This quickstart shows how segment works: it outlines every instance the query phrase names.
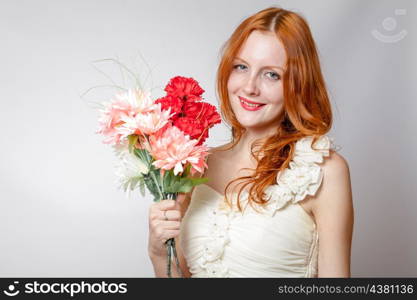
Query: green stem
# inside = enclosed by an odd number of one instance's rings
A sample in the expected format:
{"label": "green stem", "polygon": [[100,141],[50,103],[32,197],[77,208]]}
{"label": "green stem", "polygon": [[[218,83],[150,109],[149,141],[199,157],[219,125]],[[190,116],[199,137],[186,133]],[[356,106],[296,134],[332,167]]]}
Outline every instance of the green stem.
{"label": "green stem", "polygon": [[167,242],[167,275],[170,279],[172,277],[171,272],[171,244],[170,240],[171,240],[170,238]]}
{"label": "green stem", "polygon": [[[167,254],[167,275],[170,279],[172,277],[171,270],[171,257],[173,256],[175,260],[176,264],[177,271],[181,278],[183,277],[182,272],[180,268],[179,262],[177,254],[175,247],[175,242],[174,238],[173,238],[166,240]],[[155,174],[151,171],[151,175],[158,189],[158,190],[161,200],[165,199],[171,199],[176,200],[178,194],[174,193],[167,193],[167,195],[164,191],[163,177],[160,171],[159,176],[159,183],[158,180]],[[148,163],[148,166],[150,166],[152,158],[148,155],[147,151],[145,155]],[[148,138],[145,135],[146,139]]]}
{"label": "green stem", "polygon": [[182,272],[180,266],[176,250],[175,241],[173,238],[172,245],[172,249],[174,258],[176,263],[177,271],[180,277],[183,278]]}
{"label": "green stem", "polygon": [[153,180],[154,180],[156,187],[157,185],[158,192],[160,196],[160,200],[163,200],[163,195],[160,189],[158,181],[154,173],[154,172],[151,171],[150,173]]}
{"label": "green stem", "polygon": [[160,173],[162,172],[159,173],[160,185],[162,192],[164,198],[162,199],[169,199],[166,194],[164,190],[163,177],[164,176]]}

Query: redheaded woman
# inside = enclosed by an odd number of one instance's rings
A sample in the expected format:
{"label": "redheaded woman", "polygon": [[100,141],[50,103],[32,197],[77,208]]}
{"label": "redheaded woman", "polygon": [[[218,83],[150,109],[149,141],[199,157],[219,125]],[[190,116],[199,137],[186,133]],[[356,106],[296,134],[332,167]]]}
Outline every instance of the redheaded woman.
{"label": "redheaded woman", "polygon": [[164,243],[169,238],[176,238],[182,273],[187,277],[350,277],[350,259],[354,217],[349,169],[347,162],[334,148],[333,140],[327,134],[332,126],[332,111],[321,70],[317,50],[308,25],[298,13],[271,6],[249,17],[238,26],[224,46],[217,76],[217,88],[223,120],[230,125],[232,132],[231,143],[212,149],[207,161],[208,168],[204,176],[210,179],[208,183],[195,187],[192,193],[180,196],[179,201],[168,200],[153,204],[150,209],[149,253],[157,277],[166,276],[166,249]]}

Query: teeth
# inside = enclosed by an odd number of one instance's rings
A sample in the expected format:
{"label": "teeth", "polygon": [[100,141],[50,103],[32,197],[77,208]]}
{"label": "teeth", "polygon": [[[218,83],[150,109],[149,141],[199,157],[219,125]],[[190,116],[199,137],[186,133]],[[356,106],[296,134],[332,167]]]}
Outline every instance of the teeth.
{"label": "teeth", "polygon": [[241,102],[242,103],[246,105],[246,106],[253,107],[258,107],[262,105],[260,104],[254,104],[246,102],[242,100],[240,100]]}

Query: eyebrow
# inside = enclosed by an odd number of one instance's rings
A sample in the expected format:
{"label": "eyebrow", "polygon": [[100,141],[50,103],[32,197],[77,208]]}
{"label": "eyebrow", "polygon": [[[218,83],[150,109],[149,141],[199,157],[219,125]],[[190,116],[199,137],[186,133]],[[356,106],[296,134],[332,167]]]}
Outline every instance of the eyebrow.
{"label": "eyebrow", "polygon": [[[283,67],[277,66],[266,66],[266,68],[277,68],[283,71],[285,71]],[[243,59],[239,57],[235,57],[235,59],[241,60],[243,62],[247,64],[250,64],[248,63]]]}

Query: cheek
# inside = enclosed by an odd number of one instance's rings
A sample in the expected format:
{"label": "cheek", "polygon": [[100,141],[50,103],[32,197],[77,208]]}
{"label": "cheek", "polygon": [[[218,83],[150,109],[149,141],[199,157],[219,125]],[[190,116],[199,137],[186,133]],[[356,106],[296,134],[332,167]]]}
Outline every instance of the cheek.
{"label": "cheek", "polygon": [[269,100],[270,103],[276,105],[282,105],[284,100],[284,98],[282,85],[281,82],[278,86],[268,89],[265,90],[265,95]]}
{"label": "cheek", "polygon": [[239,82],[241,82],[241,78],[240,80],[239,77],[232,73],[228,79],[227,88],[229,92],[232,92],[237,91],[235,90],[239,88]]}

